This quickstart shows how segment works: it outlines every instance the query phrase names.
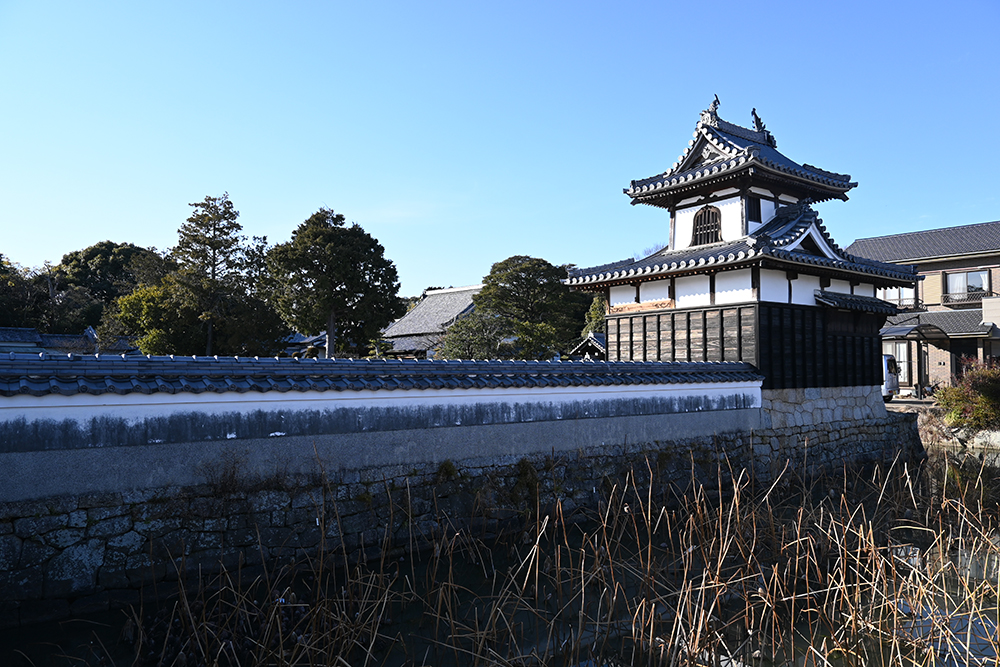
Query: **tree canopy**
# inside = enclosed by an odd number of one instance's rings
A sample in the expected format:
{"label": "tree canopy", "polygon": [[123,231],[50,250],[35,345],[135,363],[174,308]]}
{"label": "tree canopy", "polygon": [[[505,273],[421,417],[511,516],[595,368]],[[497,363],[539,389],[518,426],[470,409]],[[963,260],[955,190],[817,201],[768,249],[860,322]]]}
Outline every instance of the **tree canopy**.
{"label": "tree canopy", "polygon": [[562,281],[567,277],[567,268],[553,265],[544,259],[518,255],[494,264],[483,280],[484,287],[473,299],[476,314],[461,320],[450,328],[442,344],[441,357],[460,358],[487,356],[497,358],[544,359],[569,350],[578,339],[586,311],[593,298],[570,290]]}
{"label": "tree canopy", "polygon": [[133,264],[143,261],[155,261],[161,257],[153,250],[128,243],[117,243],[107,240],[82,249],[65,254],[57,268],[66,284],[85,288],[97,299],[106,304],[110,304],[113,300],[131,291],[135,287],[136,282]]}
{"label": "tree canopy", "polygon": [[226,194],[190,204],[196,210],[178,230],[179,240],[168,261],[154,254],[134,258],[130,265],[139,287],[117,300],[115,310],[102,324],[101,335],[130,335],[135,337],[141,351],[151,354],[194,354],[259,355],[277,352],[289,331],[273,308],[266,302],[261,288],[263,259],[267,253],[266,238],[257,238],[247,241],[237,220],[239,214]]}
{"label": "tree canopy", "polygon": [[358,224],[346,225],[345,217],[327,208],[320,208],[294,231],[290,242],[277,245],[267,254],[271,299],[286,323],[303,333],[316,334],[325,329],[327,333],[327,355],[364,348],[381,330],[404,312],[405,307],[398,295],[399,284],[395,265],[385,257],[383,247]]}

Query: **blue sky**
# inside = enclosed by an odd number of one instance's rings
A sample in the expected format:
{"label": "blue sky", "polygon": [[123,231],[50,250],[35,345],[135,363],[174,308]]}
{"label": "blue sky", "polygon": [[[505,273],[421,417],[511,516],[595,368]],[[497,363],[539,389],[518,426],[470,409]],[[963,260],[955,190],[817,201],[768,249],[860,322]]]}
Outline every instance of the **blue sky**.
{"label": "blue sky", "polygon": [[622,259],[668,237],[666,213],[630,205],[621,188],[669,167],[686,146],[700,112],[718,93],[722,118],[748,126],[754,106],[789,158],[852,176],[859,184],[848,202],[826,202],[817,209],[842,247],[861,237],[1000,219],[996,157],[1000,152],[1000,4],[995,0],[952,4],[923,2],[495,3],[0,2],[0,253],[27,267],[58,261],[64,253],[107,239],[169,249],[193,202],[229,191],[247,235],[266,235],[271,243],[287,241],[293,229],[321,206],[331,207],[378,238],[398,268],[404,296],[430,286],[478,283],[493,263],[516,253],[585,266]]}

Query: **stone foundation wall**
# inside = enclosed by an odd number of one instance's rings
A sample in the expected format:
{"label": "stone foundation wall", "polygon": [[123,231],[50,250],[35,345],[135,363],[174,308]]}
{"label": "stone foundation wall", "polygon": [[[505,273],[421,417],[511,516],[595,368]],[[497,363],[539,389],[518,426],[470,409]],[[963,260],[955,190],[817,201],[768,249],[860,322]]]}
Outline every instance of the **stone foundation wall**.
{"label": "stone foundation wall", "polygon": [[762,390],[762,411],[773,428],[825,426],[837,422],[886,419],[887,414],[880,386],[851,386],[845,387]]}
{"label": "stone foundation wall", "polygon": [[[526,447],[523,455],[455,457],[441,461],[288,474],[278,470],[264,476],[233,449],[200,468],[206,483],[135,490],[82,493],[0,504],[0,628],[136,604],[141,595],[153,595],[154,586],[192,573],[217,571],[221,565],[251,569],[323,553],[336,556],[335,563],[427,548],[445,531],[467,529],[484,538],[523,523],[539,505],[544,513],[559,501],[564,516],[573,517],[578,510],[594,508],[613,486],[633,474],[640,489],[650,483],[657,498],[668,498],[694,484],[723,492],[731,471],[751,471],[767,484],[787,466],[810,474],[836,469],[850,461],[883,461],[911,457],[921,451],[915,415],[895,414],[877,418],[867,396],[852,396],[853,403],[817,408],[808,425],[780,409],[781,396],[769,396],[774,412],[769,428],[658,440],[649,438],[577,449]],[[861,401],[871,409],[866,418],[855,418]],[[830,400],[803,393],[802,402]]]}

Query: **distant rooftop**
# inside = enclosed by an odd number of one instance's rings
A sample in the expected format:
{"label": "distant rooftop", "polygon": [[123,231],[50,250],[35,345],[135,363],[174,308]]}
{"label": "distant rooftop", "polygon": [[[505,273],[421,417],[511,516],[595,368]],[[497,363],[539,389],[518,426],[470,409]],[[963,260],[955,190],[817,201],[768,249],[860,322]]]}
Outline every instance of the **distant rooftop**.
{"label": "distant rooftop", "polygon": [[982,223],[858,239],[846,249],[848,253],[878,261],[908,263],[924,260],[988,252],[1000,252],[1000,221]]}
{"label": "distant rooftop", "polygon": [[478,285],[426,291],[421,301],[401,318],[384,330],[383,337],[392,342],[396,353],[428,350],[439,342],[448,327],[464,314],[470,312],[473,307],[472,297],[480,292],[484,285]]}

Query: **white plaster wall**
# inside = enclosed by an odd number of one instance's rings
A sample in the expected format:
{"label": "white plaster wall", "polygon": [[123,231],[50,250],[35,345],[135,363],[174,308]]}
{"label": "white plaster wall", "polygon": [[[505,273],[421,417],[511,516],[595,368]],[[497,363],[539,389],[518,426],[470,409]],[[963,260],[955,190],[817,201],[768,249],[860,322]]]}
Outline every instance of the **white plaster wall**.
{"label": "white plaster wall", "polygon": [[665,280],[640,283],[640,302],[661,301],[670,299],[669,290],[670,281]]}
{"label": "white plaster wall", "polygon": [[779,195],[778,199],[781,203],[794,204],[799,200],[797,198],[787,195]]}
{"label": "white plaster wall", "polygon": [[851,293],[850,283],[844,280],[832,279],[829,287],[826,288],[826,291],[838,293],[849,294]]}
{"label": "white plaster wall", "polygon": [[788,280],[785,272],[769,270],[764,269],[760,271],[760,301],[768,301],[782,303],[788,303]]}
{"label": "white plaster wall", "polygon": [[622,286],[614,286],[610,288],[610,305],[613,306],[630,303],[634,303],[635,299],[635,288],[631,285],[626,285]]}
{"label": "white plaster wall", "polygon": [[[742,237],[742,220],[741,201],[739,197],[731,197],[709,204],[720,209],[721,223],[721,233],[723,240],[730,240]],[[690,247],[693,234],[693,219],[695,214],[706,205],[701,203],[691,206],[677,209],[675,213],[675,224],[674,249],[681,249]]]}
{"label": "white plaster wall", "polygon": [[776,205],[773,201],[767,200],[761,200],[761,216],[764,223],[768,222],[774,217],[776,210]]}
{"label": "white plaster wall", "polygon": [[[214,415],[238,412],[305,410],[334,410],[340,408],[430,408],[441,405],[551,403],[568,403],[584,401],[693,396],[724,397],[739,394],[750,396],[755,409],[761,405],[760,380],[724,383],[691,383],[685,384],[473,389],[438,389],[382,391],[326,391],[246,393],[228,392],[220,394],[204,393],[99,395],[79,394],[65,396],[53,394],[34,396],[24,394],[0,398],[0,421],[12,421],[22,418],[30,422],[43,419],[87,421],[99,416],[136,420],[180,414],[199,413]],[[282,432],[271,435],[280,438]]]}
{"label": "white plaster wall", "polygon": [[743,225],[742,198],[737,197],[713,204],[721,211],[721,234],[724,241],[734,240],[744,236]]}
{"label": "white plaster wall", "polygon": [[709,275],[696,275],[683,277],[675,279],[676,303],[677,307],[687,307],[706,306],[711,304],[710,287]]}
{"label": "white plaster wall", "polygon": [[679,209],[675,212],[674,249],[681,249],[689,247],[691,243],[693,231],[693,217],[699,207],[690,207],[692,208]]}
{"label": "white plaster wall", "polygon": [[751,269],[741,269],[743,270],[719,272],[716,276],[715,289],[716,287],[715,301],[717,305],[745,302],[753,300],[752,281]]}
{"label": "white plaster wall", "polygon": [[873,284],[862,283],[854,287],[854,294],[863,296],[874,297],[875,295],[875,289]]}
{"label": "white plaster wall", "polygon": [[820,280],[818,276],[806,275],[800,274],[798,278],[792,281],[792,303],[802,305],[816,305],[815,296],[815,290],[820,289]]}

